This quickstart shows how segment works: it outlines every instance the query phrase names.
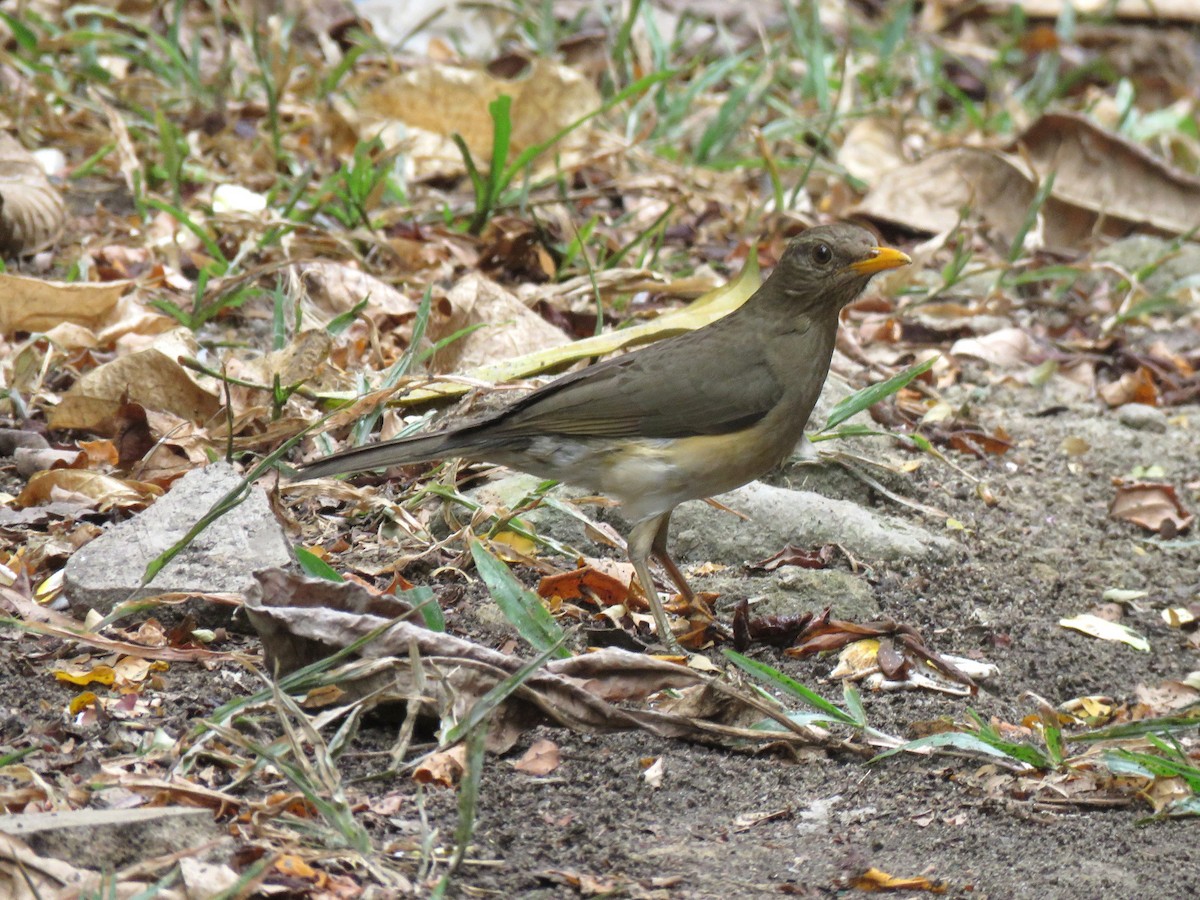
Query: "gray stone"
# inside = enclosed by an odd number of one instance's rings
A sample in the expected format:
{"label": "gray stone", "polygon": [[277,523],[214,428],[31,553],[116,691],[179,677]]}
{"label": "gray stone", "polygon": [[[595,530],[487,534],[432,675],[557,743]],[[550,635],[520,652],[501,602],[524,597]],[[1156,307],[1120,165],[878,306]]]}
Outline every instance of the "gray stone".
{"label": "gray stone", "polygon": [[[595,548],[594,542],[587,537],[584,523],[578,518],[546,502],[521,514],[515,520],[541,535],[570,546],[582,552],[592,552]],[[469,498],[503,515],[526,502],[528,497],[545,480],[527,473],[516,472],[483,483],[465,492]],[[591,492],[561,483],[549,491],[545,496],[566,504],[581,497],[594,496]],[[597,519],[596,510],[583,506],[580,513],[589,518]],[[434,534],[438,527],[435,520]]]}
{"label": "gray stone", "polygon": [[74,865],[110,871],[143,860],[220,840],[223,833],[209,810],[186,807],[153,807],[130,809],[89,809],[0,816],[0,832],[20,839],[39,855],[64,860]]}
{"label": "gray stone", "polygon": [[1165,433],[1168,427],[1167,416],[1163,411],[1155,407],[1144,404],[1131,403],[1121,406],[1118,410],[1118,421],[1123,425],[1133,430],[1146,431],[1157,433]]}
{"label": "gray stone", "polygon": [[[104,615],[122,601],[170,592],[239,594],[255,583],[253,571],[292,564],[292,549],[261,488],[251,487],[249,498],[205,528],[146,586],[140,585],[147,565],[183,537],[210,508],[241,483],[241,475],[223,461],[192,471],[174,483],[168,493],[143,512],[106,530],[103,534],[77,551],[68,562],[64,574],[64,592],[77,615],[93,608]],[[215,620],[205,615],[205,624]]]}
{"label": "gray stone", "polygon": [[1098,261],[1114,263],[1127,271],[1132,272],[1153,265],[1153,271],[1144,280],[1144,286],[1151,293],[1173,294],[1182,284],[1190,282],[1200,271],[1200,246],[1187,241],[1176,249],[1171,241],[1161,238],[1144,235],[1137,235],[1122,239],[1095,253]]}
{"label": "gray stone", "polygon": [[42,435],[26,430],[6,428],[0,428],[0,457],[11,457],[17,448],[45,448],[49,447],[47,440]]}
{"label": "gray stone", "polygon": [[792,616],[808,612],[818,613],[830,606],[834,618],[866,621],[880,617],[880,608],[869,585],[861,578],[837,569],[806,569],[799,567],[787,567],[765,576],[744,575],[732,570],[716,575],[692,578],[691,583],[694,589],[719,593],[716,605],[720,614],[727,617],[742,599],[750,601],[750,616]]}
{"label": "gray stone", "polygon": [[746,522],[697,501],[679,506],[672,519],[672,552],[679,557],[734,564],[762,559],[790,544],[813,547],[829,543],[839,544],[856,557],[869,560],[892,561],[945,556],[957,546],[945,537],[937,536],[920,527],[843,500],[830,499],[813,492],[791,490],[754,482],[718,498],[723,504],[750,517]]}

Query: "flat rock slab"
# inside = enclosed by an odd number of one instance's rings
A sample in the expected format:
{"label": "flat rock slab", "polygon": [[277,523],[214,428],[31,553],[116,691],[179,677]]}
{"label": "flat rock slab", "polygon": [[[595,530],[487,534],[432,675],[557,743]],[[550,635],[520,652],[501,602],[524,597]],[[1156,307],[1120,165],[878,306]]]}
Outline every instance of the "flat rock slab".
{"label": "flat rock slab", "polygon": [[0,833],[19,838],[40,855],[64,860],[76,866],[111,871],[141,860],[205,844],[223,836],[223,829],[216,823],[210,810],[187,807],[144,807],[132,809],[95,809],[0,816]]}
{"label": "flat rock slab", "polygon": [[171,592],[194,593],[241,593],[256,583],[252,573],[260,569],[289,566],[293,561],[291,547],[261,488],[253,487],[247,499],[203,530],[186,548],[167,564],[148,586],[139,586],[148,564],[179,541],[214,504],[239,485],[242,478],[232,466],[222,462],[192,471],[174,483],[168,493],[143,512],[106,530],[103,534],[74,553],[64,572],[64,590],[73,611],[80,616],[91,608],[105,615],[119,602]]}
{"label": "flat rock slab", "polygon": [[691,560],[703,559],[730,564],[761,560],[792,544],[807,548],[836,543],[858,558],[883,561],[936,558],[955,552],[956,544],[944,537],[935,535],[921,527],[845,500],[832,499],[810,491],[800,491],[754,482],[719,497],[721,503],[750,517],[744,521],[700,502],[681,504],[672,517],[672,554]]}
{"label": "flat rock slab", "polygon": [[806,613],[819,613],[829,607],[833,618],[860,621],[867,621],[881,617],[880,606],[870,586],[864,578],[836,569],[809,569],[786,567],[764,576],[744,573],[738,566],[714,575],[689,576],[689,581],[694,590],[719,593],[715,608],[722,617],[730,617],[741,600],[749,600],[749,616],[794,616]]}

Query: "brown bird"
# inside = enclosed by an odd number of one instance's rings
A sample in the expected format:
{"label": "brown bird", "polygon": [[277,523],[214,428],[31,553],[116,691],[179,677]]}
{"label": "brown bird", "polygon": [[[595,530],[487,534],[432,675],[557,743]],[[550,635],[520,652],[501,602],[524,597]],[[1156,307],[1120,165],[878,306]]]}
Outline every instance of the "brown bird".
{"label": "brown bird", "polygon": [[707,326],[563,376],[474,423],[343,451],[301,466],[301,477],[311,478],[453,457],[498,463],[546,478],[572,483],[617,498],[632,523],[627,550],[653,614],[660,640],[673,649],[678,648],[647,565],[651,556],[661,562],[687,601],[695,597],[666,549],[670,515],[681,502],[727,492],[762,475],[786,458],[798,443],[827,376],[836,339],[839,311],[862,292],[873,274],[912,262],[899,250],[878,246],[869,231],[847,223],[810,228],[792,240],[769,278],[741,307]]}

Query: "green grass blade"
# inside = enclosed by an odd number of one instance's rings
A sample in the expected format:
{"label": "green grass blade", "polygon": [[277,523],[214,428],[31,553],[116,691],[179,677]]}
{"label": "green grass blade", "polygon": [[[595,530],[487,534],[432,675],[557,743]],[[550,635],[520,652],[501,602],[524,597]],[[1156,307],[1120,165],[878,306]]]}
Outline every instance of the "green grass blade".
{"label": "green grass blade", "polygon": [[315,578],[340,584],[346,580],[327,563],[315,554],[303,547],[296,546],[293,550],[301,569],[305,574]]}
{"label": "green grass blade", "polygon": [[824,432],[836,427],[850,418],[902,389],[914,379],[929,370],[939,357],[932,358],[910,367],[883,382],[865,388],[844,399],[835,406],[821,430]]}
{"label": "green grass blade", "polygon": [[903,752],[919,750],[925,748],[951,748],[997,758],[1007,759],[1032,766],[1028,761],[997,746],[977,735],[966,732],[946,732],[923,737],[906,743],[898,747],[881,752],[872,758],[868,763],[874,763]]}
{"label": "green grass blade", "polygon": [[521,584],[502,561],[488,551],[479,540],[473,540],[471,544],[471,552],[477,568],[491,595],[507,619],[524,639],[539,652],[551,652],[559,658],[568,658],[572,654],[562,645],[565,638],[562,628],[542,603],[539,597]]}
{"label": "green grass blade", "polygon": [[856,726],[859,724],[854,715],[841,709],[809,688],[770,666],[731,650],[724,650],[724,655],[737,666],[752,676],[798,699],[828,716],[835,721],[848,725]]}

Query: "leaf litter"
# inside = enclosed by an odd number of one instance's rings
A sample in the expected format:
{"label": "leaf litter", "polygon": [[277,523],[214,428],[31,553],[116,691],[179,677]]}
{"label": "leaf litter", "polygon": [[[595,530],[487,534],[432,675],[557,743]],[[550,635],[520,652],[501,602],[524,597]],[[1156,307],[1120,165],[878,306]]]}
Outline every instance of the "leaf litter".
{"label": "leaf litter", "polygon": [[[995,703],[988,719],[949,704],[934,741],[905,750],[977,754],[992,760],[955,780],[986,798],[1045,810],[1146,804],[1154,815],[1196,815],[1193,599],[1173,554],[1185,552],[1197,477],[1175,451],[1144,449],[1138,432],[1115,454],[1086,418],[1070,417],[1083,453],[1043,452],[1039,429],[1063,445],[1056,404],[1150,405],[1167,411],[1167,430],[1186,432],[1197,393],[1194,270],[1156,287],[1155,273],[1191,253],[1196,167],[1194,108],[1148,102],[1155,85],[1112,53],[1118,81],[1076,64],[1101,37],[977,17],[945,19],[897,5],[878,21],[856,9],[817,32],[795,18],[781,34],[803,48],[784,64],[720,16],[593,23],[616,42],[599,68],[536,61],[515,78],[464,65],[450,45],[430,43],[433,60],[392,57],[301,10],[295,36],[234,16],[221,33],[245,56],[211,57],[212,9],[183,3],[168,12],[95,13],[83,32],[72,18],[4,19],[12,38],[0,67],[25,107],[12,157],[50,174],[1,186],[9,269],[0,278],[4,425],[55,444],[4,477],[5,678],[35,683],[14,700],[51,738],[7,726],[0,739],[7,811],[89,805],[101,787],[128,802],[193,802],[220,812],[242,843],[235,870],[248,881],[353,895],[369,882],[402,892],[458,880],[528,887],[534,867],[497,882],[466,848],[470,833],[503,834],[484,798],[506,785],[468,746],[513,747],[530,735],[630,729],[652,741],[663,788],[686,790],[690,742],[858,756],[915,729],[915,707],[869,706],[849,687],[841,705],[795,689],[788,658],[766,655],[768,701],[716,664],[689,668],[615,647],[557,660],[564,624],[602,615],[636,639],[639,596],[535,527],[500,530],[506,557],[539,572],[552,615],[515,577],[514,608],[532,617],[538,657],[522,659],[509,625],[483,624],[469,577],[473,531],[515,525],[511,509],[466,506],[452,468],[403,472],[398,485],[290,485],[276,495],[277,510],[338,572],[404,589],[433,575],[450,632],[394,621],[400,607],[341,613],[320,584],[290,582],[258,613],[268,670],[310,705],[258,686],[256,639],[156,623],[85,624],[33,602],[52,599],[58,567],[100,524],[134,513],[192,468],[219,454],[267,453],[339,402],[323,450],[346,438],[346,425],[389,397],[404,405],[381,416],[385,436],[402,431],[430,400],[553,370],[701,324],[737,305],[800,222],[855,211],[933,235],[912,271],[848,313],[858,346],[834,366],[858,385],[942,350],[934,374],[870,408],[898,453],[945,452],[936,465],[890,467],[879,497],[923,492],[956,515],[972,553],[1004,575],[900,567],[868,574],[890,613],[917,620],[931,647],[966,647],[977,664],[1034,637],[1055,666],[1026,654],[1000,678],[1056,697]],[[1045,632],[1071,609],[1071,586],[1037,545],[1048,540],[1097,565],[1104,583],[1153,588],[1132,619],[1178,678],[1132,686],[1120,660],[1103,669],[1119,702],[1096,701],[1088,665],[1115,659]],[[389,861],[368,854],[356,813],[372,800],[330,763],[375,777],[353,749],[388,705],[408,711],[398,738],[380,752],[403,774],[457,752],[462,770],[430,781],[460,785],[456,837],[438,839],[425,816],[452,821],[436,793],[416,793],[387,839],[387,817],[365,815]],[[930,647],[896,641],[886,620],[855,644],[854,678],[927,668]],[[891,21],[932,60],[940,81],[910,70],[901,90],[865,35]],[[581,890],[670,888],[680,879],[574,872],[541,858],[546,879]],[[914,868],[880,859],[878,867],[810,861],[823,884],[935,886],[884,872]],[[86,789],[60,787],[50,747],[77,754],[98,744],[104,774]],[[1117,457],[1123,469],[1165,462],[1171,483],[1126,482],[1103,496],[1084,470]],[[92,71],[67,62],[52,83],[43,62],[64,38],[109,41]],[[1147,261],[1118,239],[1107,262],[1092,253],[1101,235],[1160,235]],[[487,737],[438,746],[473,715],[488,720]],[[777,759],[734,755],[744,778],[771,778]],[[571,56],[553,13],[519,40],[550,40]],[[962,619],[955,600],[913,608],[912,599],[960,589],[974,612]],[[451,85],[460,101],[449,106],[395,101]],[[714,38],[744,43],[719,66],[697,49]],[[90,694],[52,685],[54,667],[90,681]],[[711,883],[703,866],[670,856],[685,882]],[[61,143],[67,169],[23,150]],[[835,39],[854,57],[858,83],[838,68]],[[779,885],[783,868],[749,865],[746,875]],[[764,567],[807,562],[803,547],[763,561]],[[804,631],[799,619],[757,623],[768,632]],[[555,767],[568,790],[573,778],[574,746]],[[673,52],[676,72],[638,80]],[[699,794],[716,801],[729,786],[712,777]],[[579,119],[634,85],[603,117]],[[603,800],[572,805],[592,822]],[[697,647],[722,640],[697,622]],[[6,850],[27,871],[46,862]],[[840,622],[834,642],[864,635]],[[822,754],[809,768],[837,777]],[[163,83],[149,104],[147,71]],[[889,835],[893,854],[915,838]],[[634,854],[618,865],[646,872]]]}

